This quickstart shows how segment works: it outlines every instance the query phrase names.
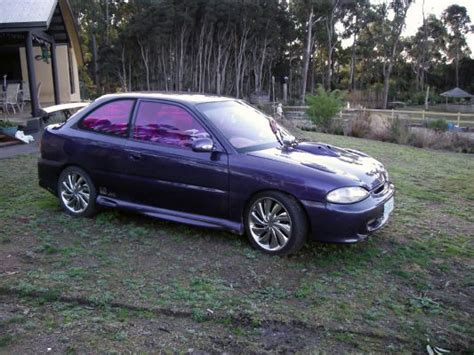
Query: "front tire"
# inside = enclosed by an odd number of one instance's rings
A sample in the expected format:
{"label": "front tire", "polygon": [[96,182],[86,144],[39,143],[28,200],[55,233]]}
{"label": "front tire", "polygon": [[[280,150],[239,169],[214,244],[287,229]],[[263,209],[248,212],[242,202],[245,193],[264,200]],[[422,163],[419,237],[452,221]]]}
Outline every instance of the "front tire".
{"label": "front tire", "polygon": [[91,179],[85,171],[77,167],[68,167],[62,171],[58,180],[58,194],[61,206],[65,212],[72,216],[79,217],[89,217],[95,214],[97,210],[96,203],[97,192]]}
{"label": "front tire", "polygon": [[286,255],[294,253],[302,247],[306,239],[308,231],[308,225],[305,213],[303,209],[297,200],[291,196],[280,192],[272,191],[257,194],[250,202],[245,212],[244,220],[247,235],[253,247],[265,253],[275,255]]}

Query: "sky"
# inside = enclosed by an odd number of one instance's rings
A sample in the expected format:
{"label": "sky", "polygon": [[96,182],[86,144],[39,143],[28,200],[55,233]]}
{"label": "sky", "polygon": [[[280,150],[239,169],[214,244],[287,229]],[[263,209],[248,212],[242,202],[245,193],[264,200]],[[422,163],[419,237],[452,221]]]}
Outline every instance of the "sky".
{"label": "sky", "polygon": [[[424,0],[425,14],[426,18],[430,14],[434,14],[437,18],[441,18],[441,14],[448,6],[455,4],[466,7],[467,11],[472,23],[474,23],[474,0]],[[405,36],[414,35],[419,27],[422,25],[422,16],[423,0],[416,0],[410,7],[407,14],[406,25],[403,35]],[[466,36],[467,42],[471,50],[471,57],[474,57],[474,33],[470,33]],[[388,0],[371,0],[372,5],[385,2]]]}

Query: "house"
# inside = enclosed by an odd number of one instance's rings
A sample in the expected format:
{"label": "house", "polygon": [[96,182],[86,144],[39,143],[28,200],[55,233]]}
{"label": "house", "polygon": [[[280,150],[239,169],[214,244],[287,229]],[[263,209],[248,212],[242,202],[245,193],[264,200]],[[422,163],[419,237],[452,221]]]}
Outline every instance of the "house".
{"label": "house", "polygon": [[80,94],[78,70],[83,64],[83,59],[76,24],[68,0],[0,0],[0,87],[5,84],[19,83],[29,89],[31,101],[31,112],[33,117],[38,116],[41,105],[66,103],[80,101]]}

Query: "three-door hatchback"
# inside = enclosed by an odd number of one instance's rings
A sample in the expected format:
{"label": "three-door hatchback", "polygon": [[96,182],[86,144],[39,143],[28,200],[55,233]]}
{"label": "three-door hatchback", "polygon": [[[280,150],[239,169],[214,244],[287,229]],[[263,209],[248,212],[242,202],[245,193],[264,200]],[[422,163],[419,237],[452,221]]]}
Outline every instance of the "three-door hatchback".
{"label": "three-door hatchback", "polygon": [[267,253],[280,255],[294,252],[302,246],[308,236],[321,241],[343,243],[357,242],[386,223],[394,207],[394,187],[381,163],[361,152],[320,143],[299,142],[272,119],[240,100],[200,95],[176,95],[145,93],[105,95],[61,124],[47,126],[41,140],[41,157],[38,162],[39,184],[57,196],[64,210],[72,216],[91,216],[102,206],[123,208],[163,219],[246,234],[254,247]]}

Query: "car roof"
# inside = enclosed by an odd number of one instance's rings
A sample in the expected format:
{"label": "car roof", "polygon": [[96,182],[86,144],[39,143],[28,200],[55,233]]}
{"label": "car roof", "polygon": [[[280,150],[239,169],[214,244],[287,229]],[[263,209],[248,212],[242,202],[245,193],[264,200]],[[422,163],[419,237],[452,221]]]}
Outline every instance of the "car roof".
{"label": "car roof", "polygon": [[184,94],[176,93],[148,92],[131,92],[129,93],[109,94],[101,96],[100,100],[104,99],[108,100],[113,99],[135,98],[148,99],[159,99],[172,101],[181,103],[190,104],[194,104],[214,102],[220,102],[232,100],[236,100],[228,97],[216,96],[199,94],[183,93]]}

